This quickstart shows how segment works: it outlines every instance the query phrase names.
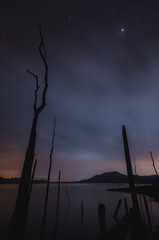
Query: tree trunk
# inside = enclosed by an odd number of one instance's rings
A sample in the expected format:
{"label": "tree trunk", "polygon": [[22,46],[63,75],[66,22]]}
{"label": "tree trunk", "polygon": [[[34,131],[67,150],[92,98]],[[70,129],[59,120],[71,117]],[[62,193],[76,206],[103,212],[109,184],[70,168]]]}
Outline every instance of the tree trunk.
{"label": "tree trunk", "polygon": [[28,209],[29,192],[31,175],[33,162],[34,158],[34,152],[36,141],[36,130],[38,119],[38,114],[35,114],[32,125],[29,141],[28,147],[26,153],[24,164],[21,176],[21,180],[20,182],[18,191],[16,204],[14,212],[12,216],[10,224],[9,239],[13,239],[22,240],[24,237],[27,219]]}

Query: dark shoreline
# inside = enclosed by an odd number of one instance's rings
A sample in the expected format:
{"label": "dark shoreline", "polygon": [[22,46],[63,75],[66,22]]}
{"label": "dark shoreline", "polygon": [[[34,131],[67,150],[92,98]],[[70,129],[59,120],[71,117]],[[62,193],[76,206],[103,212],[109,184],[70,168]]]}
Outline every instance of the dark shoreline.
{"label": "dark shoreline", "polygon": [[[137,186],[136,185],[135,190],[137,194],[147,195],[157,201],[159,201],[159,185],[155,184],[157,185],[149,185]],[[126,192],[130,193],[130,189],[129,187],[127,188],[116,188],[108,189],[105,191],[120,192]]]}

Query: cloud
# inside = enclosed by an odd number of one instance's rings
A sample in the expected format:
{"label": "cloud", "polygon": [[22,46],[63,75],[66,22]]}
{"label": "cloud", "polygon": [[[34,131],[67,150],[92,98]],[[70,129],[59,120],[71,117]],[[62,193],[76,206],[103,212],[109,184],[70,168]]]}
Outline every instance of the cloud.
{"label": "cloud", "polygon": [[[122,14],[121,10],[113,12],[110,3],[106,4],[106,11],[95,5],[90,5],[90,11],[78,5],[66,4],[70,12],[65,11],[66,3],[50,8],[48,18],[43,4],[37,6],[35,17],[31,9],[29,20],[26,25],[26,18],[22,19],[22,24],[17,25],[18,30],[12,29],[12,24],[9,28],[7,47],[4,48],[2,62],[0,87],[1,91],[0,98],[1,123],[0,127],[1,139],[1,152],[7,155],[7,165],[3,164],[2,156],[2,166],[12,168],[16,158],[19,171],[24,159],[21,155],[27,145],[33,114],[33,107],[35,83],[31,76],[27,74],[26,69],[28,68],[40,76],[39,102],[41,98],[41,94],[43,83],[43,66],[36,47],[39,43],[38,28],[35,34],[35,27],[29,27],[42,19],[43,25],[43,31],[46,43],[49,68],[49,86],[47,94],[47,106],[39,116],[37,142],[35,153],[38,158],[38,175],[47,175],[47,160],[50,152],[54,114],[57,118],[55,145],[55,153],[59,168],[67,168],[67,176],[72,173],[64,162],[69,162],[69,168],[74,167],[73,178],[87,177],[94,173],[96,169],[108,168],[114,170],[116,166],[122,169],[124,156],[122,138],[122,125],[125,124],[127,129],[131,152],[141,163],[146,153],[151,149],[158,155],[159,132],[158,121],[159,117],[158,110],[159,95],[158,66],[158,35],[150,27],[153,21],[152,16],[152,7],[148,18],[144,19],[146,26],[143,21],[144,17],[133,25],[132,21],[135,13],[130,9]],[[126,16],[127,20],[127,31],[122,35],[119,30]],[[18,19],[13,11],[10,19]],[[84,173],[78,169],[85,165]],[[71,16],[71,22],[68,24],[68,16]],[[1,39],[3,47],[7,43]],[[157,20],[153,25],[155,30]],[[13,42],[9,37],[13,35]],[[127,17],[128,11],[131,18]],[[95,12],[98,7],[99,13]],[[154,16],[159,13],[153,12]],[[39,14],[42,9],[42,15]],[[19,37],[18,31],[21,33]]]}

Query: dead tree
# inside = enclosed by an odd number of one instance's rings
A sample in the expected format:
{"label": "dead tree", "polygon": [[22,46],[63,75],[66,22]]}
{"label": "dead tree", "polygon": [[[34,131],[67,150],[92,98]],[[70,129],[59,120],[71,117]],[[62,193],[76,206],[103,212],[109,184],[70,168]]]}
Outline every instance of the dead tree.
{"label": "dead tree", "polygon": [[130,157],[128,141],[125,127],[123,124],[123,128],[122,130],[124,147],[126,164],[128,176],[129,186],[131,194],[133,208],[132,227],[132,239],[138,240],[142,239],[144,240],[148,240],[148,236],[146,227],[141,216],[140,210],[137,197],[135,186],[134,179],[132,171],[131,161]]}
{"label": "dead tree", "polygon": [[156,175],[158,178],[159,180],[159,176],[157,170],[155,166],[155,162],[152,154],[152,151],[150,151],[150,153],[152,161],[153,167],[155,171]]}
{"label": "dead tree", "polygon": [[40,41],[39,50],[40,56],[44,65],[45,72],[44,75],[44,88],[42,94],[42,98],[41,103],[38,107],[37,104],[38,94],[39,84],[39,80],[38,76],[29,70],[27,70],[29,74],[30,74],[34,77],[36,81],[36,85],[34,103],[34,114],[30,135],[28,145],[26,152],[21,176],[21,180],[19,186],[16,203],[15,207],[10,223],[9,235],[9,239],[14,239],[21,240],[24,238],[24,234],[26,225],[28,209],[29,192],[30,186],[31,176],[34,158],[34,153],[36,142],[36,132],[38,120],[39,115],[45,107],[46,103],[46,96],[48,85],[48,65],[46,59],[46,52],[45,45],[41,31],[41,27],[39,30],[40,37]]}
{"label": "dead tree", "polygon": [[48,174],[47,185],[46,190],[45,201],[44,205],[43,218],[41,230],[40,234],[40,238],[38,239],[44,239],[45,237],[45,233],[46,217],[47,213],[48,199],[49,193],[50,179],[52,164],[52,158],[54,147],[55,132],[56,124],[56,116],[54,119],[54,125],[53,132],[52,141],[50,155],[49,167]]}

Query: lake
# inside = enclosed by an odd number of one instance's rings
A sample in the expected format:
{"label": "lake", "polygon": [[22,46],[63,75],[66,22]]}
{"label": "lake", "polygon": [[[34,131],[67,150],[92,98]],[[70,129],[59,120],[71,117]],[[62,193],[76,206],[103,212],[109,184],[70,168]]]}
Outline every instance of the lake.
{"label": "lake", "polygon": [[[129,207],[132,207],[130,193],[112,192],[106,191],[107,189],[127,186],[127,184],[99,184],[61,184],[59,212],[57,230],[57,239],[62,240],[70,239],[71,240],[75,239],[78,240],[87,240],[85,239],[97,240],[100,235],[100,232],[98,216],[98,204],[103,203],[106,209],[106,224],[108,229],[117,223],[113,217],[114,213],[119,200],[122,199],[122,203],[119,211],[118,218],[120,219],[126,212],[124,205],[124,198],[126,198]],[[28,222],[26,234],[26,240],[38,239],[39,238],[42,221],[46,188],[46,184],[34,184],[33,187],[28,216]],[[8,226],[15,204],[18,187],[18,185],[10,184],[0,184],[0,239],[5,240],[7,239],[7,232]],[[46,224],[46,233],[45,240],[53,239],[55,226],[57,199],[57,184],[51,184],[49,192],[48,206]],[[149,207],[153,228],[159,225],[159,203],[148,197],[146,197]],[[138,199],[142,206],[142,212],[147,225],[147,221],[145,208],[142,196]],[[83,203],[83,219],[81,222],[81,200]]]}

